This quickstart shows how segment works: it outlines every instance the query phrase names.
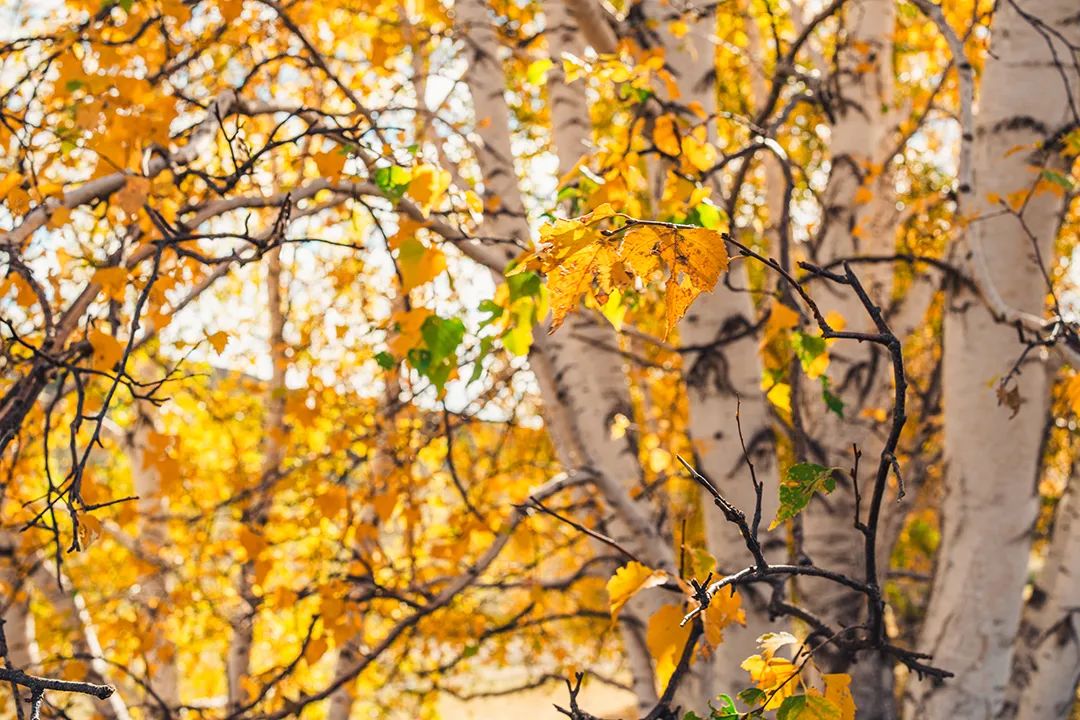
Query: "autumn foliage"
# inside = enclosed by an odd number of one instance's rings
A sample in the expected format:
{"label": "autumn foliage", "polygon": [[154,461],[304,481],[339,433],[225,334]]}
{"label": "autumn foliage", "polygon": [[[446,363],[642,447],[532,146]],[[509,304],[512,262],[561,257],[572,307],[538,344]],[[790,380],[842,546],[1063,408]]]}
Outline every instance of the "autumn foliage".
{"label": "autumn foliage", "polygon": [[0,647],[3,717],[251,719],[449,717],[524,696],[532,714],[692,719],[1069,718],[1080,672],[1076,413],[1080,412],[1080,335],[1076,319],[1077,157],[1080,153],[1080,20],[1073,0],[886,0],[671,2],[664,0],[58,0],[0,3]]}

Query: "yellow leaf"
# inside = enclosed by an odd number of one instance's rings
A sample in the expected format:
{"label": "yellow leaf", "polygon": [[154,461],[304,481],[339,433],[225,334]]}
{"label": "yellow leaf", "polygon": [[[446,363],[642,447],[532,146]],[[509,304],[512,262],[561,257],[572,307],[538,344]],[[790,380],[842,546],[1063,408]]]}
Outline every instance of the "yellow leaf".
{"label": "yellow leaf", "polygon": [[225,23],[227,24],[231,23],[239,17],[243,8],[243,0],[218,0],[219,11]]}
{"label": "yellow leaf", "polygon": [[535,61],[529,64],[526,70],[526,79],[529,84],[534,85],[540,85],[545,82],[548,72],[554,65],[553,61],[546,58]]}
{"label": "yellow leaf", "polygon": [[850,675],[841,673],[835,674],[823,674],[825,686],[824,697],[839,709],[840,713],[839,720],[855,720],[856,714],[856,707],[850,687],[851,679]]}
{"label": "yellow leaf", "polygon": [[106,372],[110,371],[122,359],[124,352],[124,346],[115,338],[97,329],[89,330],[87,337],[93,350],[91,358],[91,367],[95,370]]}
{"label": "yellow leaf", "polygon": [[798,312],[779,301],[775,301],[772,306],[769,317],[766,323],[765,332],[765,339],[767,343],[782,331],[797,327],[800,319]]}
{"label": "yellow leaf", "polygon": [[313,665],[328,651],[328,643],[323,636],[318,638],[314,638],[309,642],[304,650],[304,658],[309,666]]}
{"label": "yellow leaf", "polygon": [[736,592],[732,593],[730,589],[724,589],[715,595],[703,614],[704,618],[703,623],[706,640],[709,646],[715,649],[723,642],[723,630],[728,626],[734,623],[745,625],[746,619],[745,612],[741,607],[741,596]]}
{"label": "yellow leaf", "polygon": [[857,204],[865,204],[870,202],[873,198],[873,192],[867,187],[864,185],[858,188],[854,197],[854,202]]}
{"label": "yellow leaf", "polygon": [[255,560],[259,555],[269,544],[263,536],[254,532],[244,525],[241,525],[239,533],[239,541],[247,553],[248,560]]}
{"label": "yellow leaf", "polygon": [[89,514],[80,514],[78,518],[79,522],[78,532],[81,549],[87,549],[103,532],[103,527],[100,521],[96,518]]}
{"label": "yellow leaf", "polygon": [[659,150],[667,155],[674,157],[679,155],[681,147],[679,137],[676,126],[675,118],[670,115],[663,115],[656,120],[653,132],[653,139],[654,143]]}
{"label": "yellow leaf", "polygon": [[690,135],[685,135],[681,141],[681,148],[684,156],[698,171],[707,172],[713,168],[717,159],[717,151],[715,147],[706,141],[701,141]]}
{"label": "yellow leaf", "polygon": [[224,350],[230,339],[228,334],[223,331],[217,331],[217,332],[207,335],[206,338],[213,347],[217,354],[221,354]]}
{"label": "yellow leaf", "polygon": [[326,151],[320,152],[312,156],[318,170],[320,176],[327,179],[337,179],[342,174],[346,159],[346,155],[336,148]]}
{"label": "yellow leaf", "polygon": [[52,230],[58,229],[64,226],[69,222],[71,214],[71,210],[64,206],[58,206],[51,212],[47,223],[47,227]]}
{"label": "yellow leaf", "polygon": [[768,389],[767,396],[768,400],[775,406],[786,413],[791,413],[791,388],[789,384],[785,383],[775,383]]}
{"label": "yellow leaf", "polygon": [[21,184],[25,178],[20,172],[10,172],[0,182],[0,199],[3,199],[13,189]]}
{"label": "yellow leaf", "polygon": [[760,655],[753,655],[742,662],[741,667],[749,673],[751,681],[760,689],[772,697],[765,706],[765,710],[776,710],[787,697],[795,694],[799,686],[799,682],[797,677],[798,669],[791,661],[781,657],[767,657]]}
{"label": "yellow leaf", "polygon": [[416,287],[431,281],[445,270],[447,266],[445,255],[440,249],[426,247],[417,237],[409,237],[397,243],[396,247],[398,251],[397,264],[401,277],[403,290],[406,294]]}
{"label": "yellow leaf", "polygon": [[438,204],[451,185],[451,176],[448,171],[429,165],[421,165],[413,171],[413,174],[408,186],[408,194],[417,201],[421,209],[425,214]]}
{"label": "yellow leaf", "polygon": [[124,187],[115,193],[115,199],[119,207],[129,215],[135,215],[146,201],[151,188],[151,182],[148,178],[136,176],[127,177]]}
{"label": "yellow leaf", "polygon": [[101,286],[102,290],[109,299],[116,301],[123,301],[128,273],[124,267],[114,267],[104,268],[96,270],[91,281]]}
{"label": "yellow leaf", "polygon": [[613,621],[623,606],[639,591],[662,584],[666,578],[666,573],[653,570],[635,561],[631,561],[626,565],[618,569],[606,584]]}
{"label": "yellow leaf", "polygon": [[669,31],[675,38],[680,39],[688,33],[689,29],[689,25],[683,20],[677,20],[671,22],[668,27]]}
{"label": "yellow leaf", "polygon": [[669,604],[662,607],[649,618],[646,633],[646,645],[655,663],[655,674],[659,693],[663,692],[680,659],[691,631],[691,625],[680,626],[683,616],[681,606]]}
{"label": "yellow leaf", "polygon": [[417,307],[407,311],[397,311],[392,317],[392,322],[396,327],[396,331],[388,343],[389,350],[396,357],[401,358],[405,356],[409,350],[418,346],[422,340],[420,330],[425,320],[433,314],[428,308]]}

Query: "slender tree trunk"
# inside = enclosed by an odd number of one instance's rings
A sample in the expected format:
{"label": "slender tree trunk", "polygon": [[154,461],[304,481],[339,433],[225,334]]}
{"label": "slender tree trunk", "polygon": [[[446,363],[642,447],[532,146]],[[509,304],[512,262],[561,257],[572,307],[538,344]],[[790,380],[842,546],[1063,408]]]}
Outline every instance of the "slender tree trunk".
{"label": "slender tree trunk", "polygon": [[[896,13],[894,0],[854,0],[843,9],[844,44],[831,82],[833,122],[829,145],[831,169],[824,195],[822,224],[813,256],[819,264],[861,255],[885,255],[895,251],[896,219],[889,157],[883,156],[891,141],[890,109],[894,79],[892,40]],[[872,463],[877,461],[884,439],[874,422],[860,415],[863,407],[889,408],[892,386],[889,363],[878,346],[842,341],[830,346],[829,387],[844,403],[843,420],[828,409],[816,381],[803,375],[799,378],[802,421],[807,433],[803,459],[844,468],[851,467],[853,443]],[[804,538],[801,550],[817,564],[860,578],[865,571],[860,537],[852,532],[855,507],[853,490],[847,484],[827,499],[815,501],[802,518]],[[823,663],[830,671],[849,672],[853,677],[852,690],[862,718],[894,718],[892,663],[878,654],[866,653],[854,659],[842,654],[823,654]],[[865,598],[835,584],[811,580],[801,583],[807,605],[814,613],[847,627],[859,623],[865,612]],[[873,330],[871,319],[852,289],[819,282],[812,287],[823,311],[838,313],[850,330]],[[891,264],[857,266],[858,277],[874,301],[886,307],[893,286]],[[886,568],[891,543],[881,542],[878,565]]]}
{"label": "slender tree trunk", "polygon": [[[280,469],[284,456],[286,386],[285,376],[288,365],[284,335],[285,316],[280,248],[276,248],[268,254],[267,279],[269,327],[269,353],[272,360],[272,375],[267,390],[263,462],[257,483],[269,483]],[[244,683],[249,674],[255,621],[260,601],[255,588],[255,557],[247,557],[240,570],[237,591],[242,607],[233,620],[232,635],[226,662],[229,711],[236,711],[248,701]],[[270,506],[268,491],[260,491],[244,516],[248,531],[261,534],[267,522]]]}
{"label": "slender tree trunk", "polygon": [[[5,551],[0,568],[0,581],[3,591],[0,597],[3,627],[8,653],[4,659],[11,667],[34,674],[41,659],[36,641],[34,620],[29,604],[25,571],[19,566],[19,535],[6,529],[0,532],[0,545]],[[23,717],[29,717],[30,705],[23,702]],[[4,692],[10,691],[10,686],[5,688]]]}
{"label": "slender tree trunk", "polygon": [[[1048,404],[1046,370],[1034,357],[1018,365],[1019,373],[1007,388],[1018,391],[1020,402],[1014,409],[1000,402],[995,390],[1023,349],[1014,327],[998,322],[968,287],[959,285],[949,292],[945,321],[944,382],[945,455],[947,466],[941,549],[922,639],[922,650],[933,654],[935,663],[956,674],[944,684],[912,683],[905,709],[906,718],[985,718],[995,716],[1002,708],[1021,612],[1022,594],[1027,574],[1031,532],[1037,509],[1036,477]],[[1042,273],[1051,265],[1053,244],[1063,204],[1054,192],[1033,193],[1018,215],[1002,211],[990,194],[1009,200],[1010,194],[1036,185],[1040,168],[1057,163],[1056,133],[1076,120],[1077,75],[1069,60],[1059,67],[1053,56],[1073,57],[1058,36],[1045,32],[1046,27],[1077,39],[1080,33],[1075,0],[1020,0],[1001,4],[994,19],[991,53],[986,65],[973,151],[976,220],[970,225],[961,263],[969,269],[983,265],[979,273],[1009,307],[1041,316],[1048,287]]]}
{"label": "slender tree trunk", "polygon": [[[610,328],[589,318],[577,316],[570,319],[557,336],[548,336],[540,327],[530,355],[530,366],[538,379],[544,403],[544,420],[564,468],[588,470],[613,515],[610,532],[645,565],[675,573],[674,555],[669,540],[659,532],[649,505],[632,500],[630,490],[640,482],[640,469],[635,455],[627,442],[611,438],[610,424],[616,414],[630,410],[621,356],[611,351],[615,338]],[[465,33],[472,57],[466,81],[472,95],[476,122],[484,122],[483,140],[477,152],[487,198],[497,198],[498,212],[487,214],[483,235],[513,239],[525,246],[530,236],[511,151],[508,108],[504,98],[505,77],[496,53],[499,47],[487,4],[481,0],[461,0],[457,6],[460,29]],[[633,687],[641,709],[650,709],[657,697],[649,657],[639,633],[622,623],[624,644],[633,676]],[[660,590],[642,592],[623,612],[644,622],[654,610],[669,599]],[[557,120],[557,145],[580,147],[586,125],[571,123],[569,129]],[[580,91],[565,87],[557,90],[560,100],[552,109],[560,114],[583,106],[569,94]],[[513,249],[493,262],[493,268],[503,268],[512,258]],[[568,159],[574,152],[563,148],[559,152]]]}
{"label": "slender tree trunk", "polygon": [[[756,314],[750,293],[740,289],[749,285],[745,262],[733,262],[728,274],[711,293],[704,294],[695,302],[679,325],[679,338],[684,349],[683,366],[689,401],[689,433],[696,446],[700,467],[732,504],[752,516],[756,496],[743,452],[743,439],[755,465],[758,479],[764,483],[763,512],[766,526],[774,511],[778,494],[774,435],[770,408],[761,388],[763,374],[757,332],[747,332],[755,324]],[[717,109],[715,52],[716,16],[710,12],[697,19],[683,38],[676,38],[665,30],[661,32],[668,66],[678,82],[681,103],[698,102],[710,116]],[[726,629],[724,642],[715,655],[712,681],[703,690],[709,698],[721,692],[732,694],[747,684],[747,676],[739,663],[756,652],[756,638],[776,627],[767,614],[768,593],[753,587],[740,590],[747,616],[746,627],[732,626]],[[732,573],[752,563],[739,532],[713,504],[711,496],[703,493],[707,547],[717,561],[718,573]],[[665,27],[674,18],[670,7],[650,2],[647,12]],[[765,540],[765,547],[775,552],[779,539]]]}
{"label": "slender tree trunk", "polygon": [[[95,625],[81,593],[71,585],[69,578],[61,574],[59,585],[55,575],[49,572],[48,565],[43,558],[38,558],[30,574],[30,578],[37,592],[41,593],[52,608],[61,614],[67,616],[75,627],[77,636],[73,643],[73,654],[89,658],[90,670],[87,678],[90,682],[109,684],[109,671]],[[102,711],[109,720],[129,720],[130,714],[120,691],[107,698],[107,710]]]}
{"label": "slender tree trunk", "polygon": [[[169,545],[166,521],[161,519],[167,512],[169,502],[162,491],[160,474],[151,455],[155,426],[152,407],[141,402],[137,407],[137,418],[134,427],[125,439],[132,469],[132,478],[137,500],[140,541],[149,552],[156,556]],[[165,627],[163,614],[170,609],[167,575],[159,571],[148,577],[143,587],[149,614],[157,620],[154,624],[161,632],[156,662],[149,673],[149,682],[155,694],[172,709],[180,704],[178,656],[175,648],[164,635]]]}
{"label": "slender tree trunk", "polygon": [[1080,487],[1074,474],[1056,511],[1052,539],[1044,566],[1023,614],[1021,629],[1016,642],[1012,679],[1008,691],[1008,702],[1001,716],[1021,720],[1067,720],[1075,703],[1077,684],[1080,677],[1080,572],[1076,564],[1080,554]]}

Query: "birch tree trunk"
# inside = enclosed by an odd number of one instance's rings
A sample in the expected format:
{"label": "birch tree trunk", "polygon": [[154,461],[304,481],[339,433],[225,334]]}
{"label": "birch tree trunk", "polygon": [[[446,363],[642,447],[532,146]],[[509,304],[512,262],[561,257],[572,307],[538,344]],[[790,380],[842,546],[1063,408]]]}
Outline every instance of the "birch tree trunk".
{"label": "birch tree trunk", "polygon": [[1021,630],[1017,638],[1012,678],[1008,692],[1008,700],[1002,717],[1020,720],[1067,720],[1075,703],[1077,684],[1080,677],[1080,571],[1076,564],[1080,554],[1080,488],[1074,475],[1056,510],[1052,540],[1044,566],[1023,614]]}
{"label": "birch tree trunk", "polygon": [[[280,248],[276,248],[267,255],[267,284],[269,325],[268,348],[272,363],[272,375],[267,389],[264,452],[258,483],[269,483],[280,469],[284,454],[286,388],[285,377],[288,364],[284,335],[285,307],[283,296]],[[247,557],[240,570],[237,591],[241,608],[232,621],[232,633],[226,663],[229,711],[234,712],[243,707],[247,700],[244,681],[249,676],[254,627],[260,601],[255,588],[255,557]],[[261,491],[245,513],[243,518],[250,532],[261,533],[268,519],[269,507],[268,491]]]}
{"label": "birch tree trunk", "polygon": [[[892,40],[896,17],[895,0],[853,0],[843,10],[844,43],[829,87],[834,95],[830,102],[835,120],[831,128],[829,146],[831,164],[817,245],[810,250],[818,264],[861,255],[886,255],[895,251],[896,219],[889,157],[884,156],[891,137],[890,109],[894,79]],[[851,467],[853,442],[867,458],[876,459],[885,440],[872,420],[860,416],[863,407],[889,407],[892,390],[890,366],[878,346],[843,341],[830,346],[829,387],[844,403],[844,419],[828,410],[814,379],[799,377],[802,423],[808,430],[802,458],[830,466]],[[803,552],[817,564],[857,577],[865,573],[861,538],[852,531],[855,508],[853,490],[846,486],[826,499],[818,498],[803,516]],[[896,717],[891,663],[879,655],[866,653],[856,659],[825,651],[822,662],[829,670],[853,675],[852,690],[861,716],[872,718]],[[865,610],[864,598],[832,583],[809,579],[801,584],[807,604],[814,613],[845,626],[857,625]],[[849,330],[873,330],[871,318],[850,288],[819,282],[812,287],[822,311],[840,314]],[[873,300],[884,307],[892,289],[892,265],[858,266],[858,276]],[[880,542],[879,566],[886,567],[891,543]]]}
{"label": "birch tree trunk", "polygon": [[[960,285],[950,291],[946,310],[943,366],[946,478],[941,548],[922,638],[922,650],[933,654],[935,663],[956,674],[945,684],[912,683],[905,709],[905,717],[988,718],[1001,711],[1019,622],[1037,500],[1036,477],[1048,404],[1046,368],[1034,357],[1021,364],[1014,384],[1022,401],[1013,410],[998,401],[995,388],[1022,352],[1015,327],[998,322],[970,289]],[[1063,202],[1057,195],[1045,191],[1033,193],[1018,213],[1006,212],[992,200],[992,192],[1009,201],[1010,194],[1037,186],[1040,169],[1057,163],[1056,133],[1077,120],[1073,102],[1080,87],[1064,38],[1080,39],[1075,0],[1019,0],[1002,4],[993,22],[991,51],[984,74],[981,107],[975,129],[973,157],[976,220],[970,225],[962,263],[977,268],[1008,307],[1042,315],[1047,288],[1042,272],[1049,266]]]}
{"label": "birch tree trunk", "polygon": [[[711,293],[703,294],[690,308],[678,327],[683,349],[683,371],[689,399],[689,434],[695,443],[700,467],[729,501],[750,515],[757,501],[739,435],[739,423],[760,481],[764,483],[763,517],[768,518],[774,513],[778,494],[774,434],[769,406],[761,388],[763,374],[757,333],[748,331],[755,324],[756,314],[750,293],[734,289],[750,286],[744,261],[733,262],[727,275]],[[716,111],[715,14],[706,11],[680,40],[662,30],[668,66],[678,82],[681,103],[698,102],[709,115]],[[739,663],[756,652],[756,637],[775,628],[766,611],[767,591],[747,587],[740,590],[747,617],[746,626],[729,626],[714,661],[713,677],[707,695],[737,692],[748,680]],[[714,505],[710,495],[702,493],[708,551],[717,559],[718,573],[732,573],[751,563],[741,534]],[[650,17],[664,18],[662,27],[673,19],[669,8],[656,4],[649,7]],[[783,540],[763,538],[763,546],[774,554]]]}
{"label": "birch tree trunk", "polygon": [[[548,336],[540,328],[528,360],[542,390],[545,424],[566,470],[587,470],[615,518],[608,530],[641,561],[656,569],[675,573],[674,555],[669,540],[660,533],[649,506],[631,499],[630,489],[639,483],[640,468],[629,444],[611,437],[610,424],[616,414],[628,412],[629,404],[620,355],[603,350],[614,346],[612,329],[587,317],[570,317],[557,337]],[[504,97],[505,77],[497,54],[499,46],[487,5],[483,0],[461,0],[457,6],[457,16],[471,53],[471,64],[465,78],[472,96],[476,120],[486,124],[476,155],[483,174],[486,199],[497,198],[499,212],[486,215],[483,235],[512,239],[526,247],[530,234],[513,161],[508,108]],[[651,709],[657,697],[650,661],[641,631],[628,622],[620,624],[640,709]],[[642,623],[667,599],[660,590],[642,592],[623,612]],[[585,126],[574,122],[567,129],[556,119],[557,145],[579,147]],[[572,97],[573,88],[558,88],[559,103],[553,103],[554,113],[581,112],[581,101]],[[513,247],[491,264],[497,274],[513,257]],[[563,148],[559,154],[568,159],[574,152]]]}

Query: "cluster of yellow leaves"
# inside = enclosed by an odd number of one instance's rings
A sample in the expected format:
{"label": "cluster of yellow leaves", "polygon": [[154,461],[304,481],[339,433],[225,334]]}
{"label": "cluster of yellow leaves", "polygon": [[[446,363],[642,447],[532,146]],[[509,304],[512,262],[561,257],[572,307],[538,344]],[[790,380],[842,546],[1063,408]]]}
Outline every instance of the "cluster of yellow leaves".
{"label": "cluster of yellow leaves", "polygon": [[560,326],[568,313],[577,308],[583,297],[591,297],[602,307],[614,291],[625,292],[637,288],[636,280],[643,284],[661,279],[665,287],[667,332],[673,329],[695,299],[703,292],[712,290],[728,266],[728,254],[722,233],[704,228],[671,224],[640,222],[614,211],[610,205],[604,204],[588,214],[577,218],[555,221],[541,229],[542,246],[538,252],[530,256],[511,273],[535,266],[546,273],[552,311],[552,332]]}
{"label": "cluster of yellow leaves", "polygon": [[757,639],[762,653],[747,658],[740,666],[749,673],[751,680],[764,695],[764,710],[780,710],[780,715],[789,720],[854,720],[856,708],[850,688],[851,676],[842,673],[822,675],[824,691],[807,685],[800,673],[801,665],[776,654],[783,647],[797,644],[796,637],[786,632],[764,634]]}

